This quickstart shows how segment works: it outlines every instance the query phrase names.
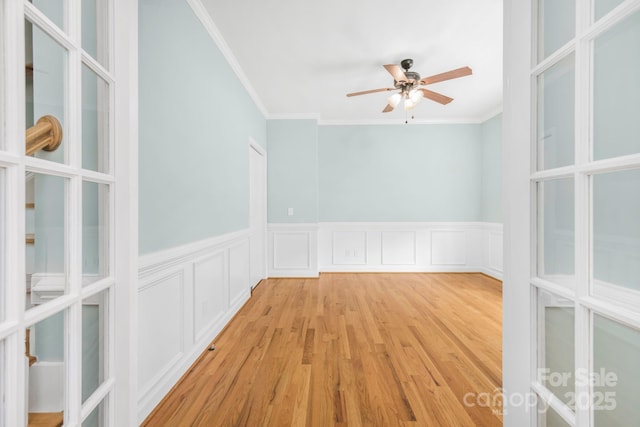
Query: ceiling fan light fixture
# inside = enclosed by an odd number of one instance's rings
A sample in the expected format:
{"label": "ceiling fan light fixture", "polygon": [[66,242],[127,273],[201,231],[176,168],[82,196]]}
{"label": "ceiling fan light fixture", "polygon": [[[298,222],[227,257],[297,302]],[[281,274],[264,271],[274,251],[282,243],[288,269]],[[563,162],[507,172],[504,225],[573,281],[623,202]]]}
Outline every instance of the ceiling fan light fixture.
{"label": "ceiling fan light fixture", "polygon": [[395,64],[387,64],[383,66],[389,74],[393,77],[393,87],[374,89],[357,92],[348,93],[347,97],[397,90],[399,91],[388,97],[387,104],[381,112],[386,113],[392,111],[404,100],[403,106],[405,111],[412,110],[420,101],[424,97],[432,101],[445,105],[453,101],[453,99],[433,91],[427,89],[426,86],[435,83],[467,76],[472,74],[471,68],[467,67],[462,67],[424,78],[414,71],[409,71],[413,64],[413,59],[406,59],[401,61],[401,67]]}
{"label": "ceiling fan light fixture", "polygon": [[404,109],[405,111],[412,110],[414,107],[415,109],[416,104],[410,97],[407,97],[404,102]]}
{"label": "ceiling fan light fixture", "polygon": [[399,93],[395,93],[388,98],[388,103],[391,107],[395,108],[399,104],[402,99],[402,95]]}
{"label": "ceiling fan light fixture", "polygon": [[419,101],[423,98],[424,95],[422,91],[420,90],[414,89],[409,93],[409,97],[415,106],[416,105],[417,105]]}

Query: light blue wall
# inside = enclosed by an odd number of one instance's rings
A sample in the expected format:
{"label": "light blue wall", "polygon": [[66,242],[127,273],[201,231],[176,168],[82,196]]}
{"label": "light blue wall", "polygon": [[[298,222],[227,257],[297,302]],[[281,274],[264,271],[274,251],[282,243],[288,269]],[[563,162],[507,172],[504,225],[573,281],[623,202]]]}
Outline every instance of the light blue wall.
{"label": "light blue wall", "polygon": [[319,131],[319,181],[320,221],[482,221],[481,199],[482,195],[482,165],[483,153],[480,124],[462,125],[404,125],[320,126]]}
{"label": "light blue wall", "polygon": [[139,120],[140,128],[139,151],[139,253],[144,254],[247,228],[249,224],[248,142],[250,137],[266,147],[266,121],[198,19],[184,0],[140,0],[139,5]]}
{"label": "light blue wall", "polygon": [[480,134],[482,145],[482,182],[481,215],[482,221],[498,223],[502,222],[502,114],[500,114],[481,124],[480,129]]}
{"label": "light blue wall", "polygon": [[[268,214],[269,222],[278,223],[318,223],[318,128],[316,120],[269,120],[267,124],[267,138],[269,143],[268,160]],[[288,208],[293,208],[293,216],[288,216]]]}

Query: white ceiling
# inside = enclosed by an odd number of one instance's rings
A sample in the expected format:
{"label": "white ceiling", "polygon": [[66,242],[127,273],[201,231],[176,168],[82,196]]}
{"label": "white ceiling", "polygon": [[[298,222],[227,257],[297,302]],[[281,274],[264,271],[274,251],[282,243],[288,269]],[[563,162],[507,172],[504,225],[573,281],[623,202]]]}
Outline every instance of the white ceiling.
{"label": "white ceiling", "polygon": [[393,78],[383,69],[383,64],[398,63],[405,58],[413,58],[413,69],[424,77],[464,66],[472,67],[473,75],[431,85],[430,89],[454,98],[453,102],[444,106],[424,98],[412,112],[416,122],[476,122],[484,120],[500,111],[502,102],[502,0],[396,0],[201,0],[247,80],[246,84],[254,91],[269,118],[314,117],[325,123],[349,123],[404,122],[405,113],[401,107],[390,113],[381,112],[391,91],[347,98],[346,93],[393,86]]}

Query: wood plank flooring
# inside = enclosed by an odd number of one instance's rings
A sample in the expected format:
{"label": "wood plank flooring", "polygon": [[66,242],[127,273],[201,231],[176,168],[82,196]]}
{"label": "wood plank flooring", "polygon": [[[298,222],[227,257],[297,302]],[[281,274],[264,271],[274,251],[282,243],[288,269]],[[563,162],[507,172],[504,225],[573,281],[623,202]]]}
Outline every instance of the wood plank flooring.
{"label": "wood plank flooring", "polygon": [[492,408],[487,405],[487,396],[495,397],[501,384],[501,282],[479,274],[341,274],[321,274],[320,279],[268,279],[256,288],[252,297],[215,341],[216,351],[206,351],[142,425],[151,427],[164,426],[494,426],[502,425],[499,400]]}

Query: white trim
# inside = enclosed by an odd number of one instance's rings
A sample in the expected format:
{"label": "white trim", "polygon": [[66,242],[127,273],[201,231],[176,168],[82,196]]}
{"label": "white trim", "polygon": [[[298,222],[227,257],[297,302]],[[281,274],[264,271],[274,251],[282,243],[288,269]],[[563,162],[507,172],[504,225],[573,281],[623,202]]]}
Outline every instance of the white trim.
{"label": "white trim", "polygon": [[[245,247],[248,255],[249,230],[245,229],[146,255],[140,257],[139,280],[135,291],[138,294],[172,278],[179,277],[180,283],[181,300],[176,302],[172,312],[181,318],[175,320],[180,330],[180,342],[169,343],[175,348],[180,349],[142,384],[137,395],[137,412],[135,425],[141,423],[201,354],[250,297],[249,272],[248,262],[236,263],[230,262],[233,251]],[[207,313],[207,323],[196,331],[195,318],[195,310],[202,310],[202,301],[196,301],[196,268],[202,261],[221,256],[223,261],[219,264],[224,270],[220,278],[225,283],[218,283],[224,290],[224,295],[215,295],[225,303]],[[161,334],[156,331],[139,330],[138,335],[146,337],[158,337],[153,342],[153,348],[164,345]],[[232,279],[246,276],[247,282],[243,290],[235,295],[231,295]],[[159,302],[146,300],[145,302],[152,305]],[[155,354],[147,348],[146,354]],[[140,339],[135,346],[142,345]],[[199,285],[208,285],[204,281]]]}
{"label": "white trim", "polygon": [[480,123],[483,123],[488,121],[492,119],[501,114],[502,114],[503,110],[502,103],[501,105],[495,108],[490,110],[485,114],[481,116],[480,117]]}
{"label": "white trim", "polygon": [[250,136],[249,139],[249,147],[253,149],[262,156],[266,159],[267,157],[267,153],[266,149],[259,144],[254,138]]}
{"label": "white trim", "polygon": [[248,238],[250,233],[248,229],[245,229],[186,244],[144,255],[139,257],[139,277],[142,278],[154,273],[158,270],[165,270],[171,266],[182,264],[195,257],[197,257],[223,246],[226,246],[240,239]]}
{"label": "white trim", "polygon": [[[501,265],[491,265],[491,258],[487,254],[493,241],[501,243],[493,248],[495,257],[502,258],[502,225],[497,223],[465,222],[325,222],[317,224],[269,224],[269,277],[317,277],[320,272],[480,272],[500,280],[502,276]],[[436,259],[439,263],[434,263],[432,254],[434,250],[442,251]],[[438,239],[434,244],[433,233],[438,233]]]}
{"label": "white trim", "polygon": [[114,225],[109,231],[115,238],[110,253],[114,258],[109,267],[114,271],[116,283],[109,293],[110,300],[108,325],[109,331],[107,345],[110,350],[107,362],[109,376],[116,380],[113,391],[107,402],[107,415],[111,426],[136,425],[137,368],[138,352],[138,294],[137,290],[138,248],[138,91],[138,0],[113,0],[110,6],[110,13],[112,33],[110,39],[113,49],[108,63],[116,79],[113,89],[113,131],[111,135],[114,141],[112,162],[109,166],[117,181],[111,193],[114,214],[110,219]]}
{"label": "white trim", "polygon": [[265,118],[268,116],[268,112],[260,98],[248,79],[224,38],[214,22],[207,9],[200,0],[187,0],[187,2],[210,36],[227,61],[229,65],[238,78],[252,100]]}
{"label": "white trim", "polygon": [[284,114],[271,114],[267,116],[267,120],[321,120],[320,113],[286,113]]}
{"label": "white trim", "polygon": [[527,396],[531,391],[531,378],[535,371],[536,353],[533,345],[535,312],[532,307],[534,301],[532,288],[528,285],[535,253],[531,247],[533,218],[530,174],[533,165],[531,147],[535,145],[535,127],[531,124],[536,105],[532,103],[533,88],[531,70],[534,57],[533,45],[535,30],[532,8],[537,2],[529,0],[512,0],[504,2],[503,17],[504,21],[503,126],[502,162],[503,178],[502,204],[504,225],[503,306],[503,358],[502,362],[503,386],[505,391],[503,422],[505,426],[533,426],[536,410],[525,405],[509,404],[511,396]]}
{"label": "white trim", "polygon": [[[262,238],[262,258],[261,271],[259,272],[260,280],[264,279],[268,277],[267,269],[268,261],[268,228],[267,224],[268,196],[267,180],[268,174],[268,161],[266,149],[257,143],[253,137],[249,137],[249,156],[248,160],[250,169],[252,164],[251,149],[261,157],[262,167],[261,188],[258,192],[263,199],[263,215],[260,222]],[[252,248],[254,243],[253,232],[250,232],[250,261],[251,265],[250,274],[254,277],[250,277],[252,288],[258,284],[255,279],[259,274],[252,274],[254,261]],[[251,198],[252,192],[252,179],[254,171],[249,169],[249,192]],[[251,211],[253,208],[253,200],[250,200],[250,218],[253,217]],[[250,219],[250,231],[252,226]]]}
{"label": "white trim", "polygon": [[[318,126],[355,126],[378,125],[405,125],[405,118],[399,117],[395,119],[364,119],[360,120],[356,119],[350,120],[332,120],[318,119]],[[430,125],[437,124],[480,124],[486,121],[484,114],[482,117],[441,118],[419,119],[421,118],[413,119],[407,123],[410,125],[415,124],[421,125],[426,124]],[[490,118],[496,115],[498,113],[494,113]]]}
{"label": "white trim", "polygon": [[[31,276],[31,303],[35,305],[43,304],[64,295],[67,284],[67,276],[63,273],[33,273]],[[97,274],[87,275],[82,275],[82,287],[95,283],[101,276]]]}
{"label": "white trim", "polygon": [[318,225],[314,223],[300,223],[296,224],[268,224],[268,260],[267,269],[268,277],[318,277]]}

